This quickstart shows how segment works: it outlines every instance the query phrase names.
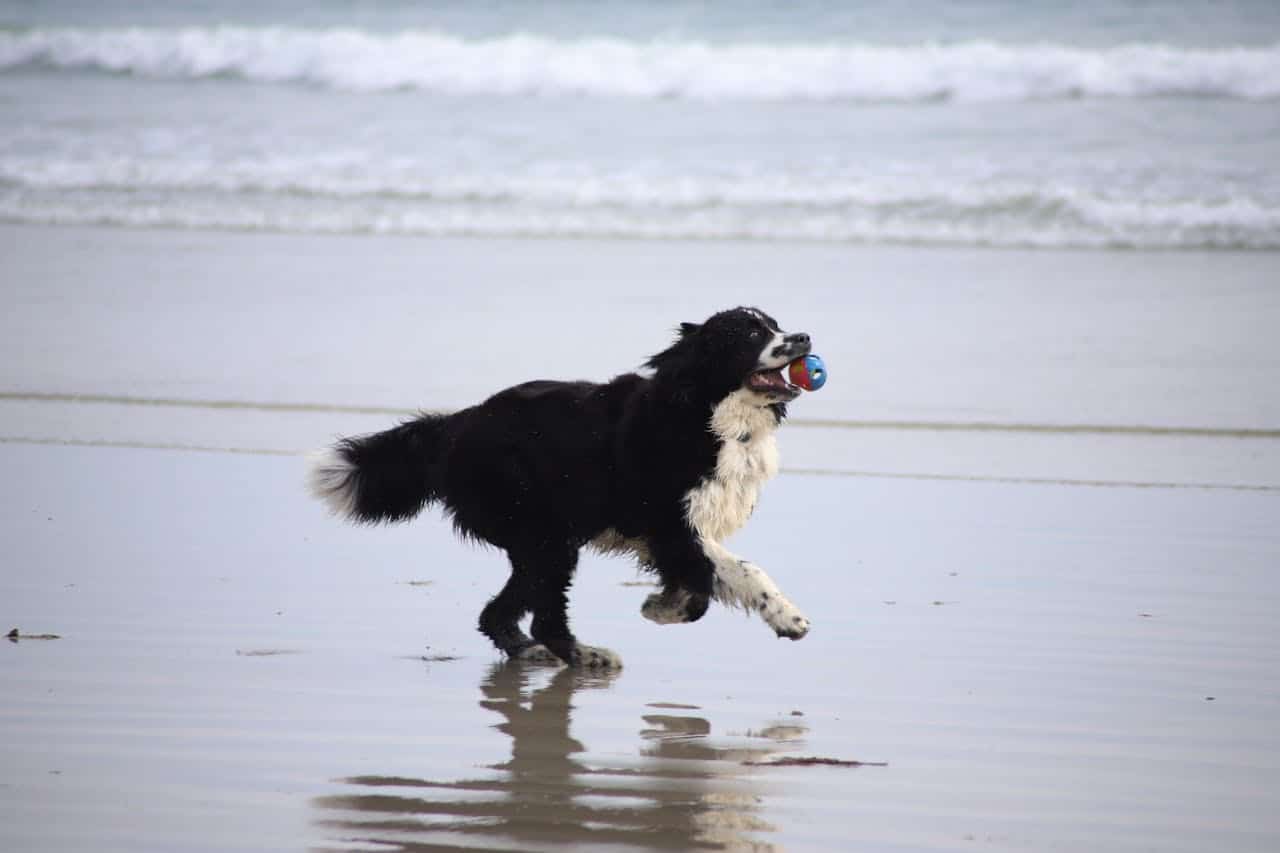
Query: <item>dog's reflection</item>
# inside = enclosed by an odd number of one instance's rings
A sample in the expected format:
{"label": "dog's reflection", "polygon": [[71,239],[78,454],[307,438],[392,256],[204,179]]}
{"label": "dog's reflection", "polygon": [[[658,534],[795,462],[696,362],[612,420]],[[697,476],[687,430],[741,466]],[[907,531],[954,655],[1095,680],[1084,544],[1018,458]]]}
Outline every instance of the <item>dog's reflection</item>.
{"label": "dog's reflection", "polygon": [[780,750],[804,733],[803,727],[779,725],[744,734],[739,745],[722,746],[710,741],[711,724],[705,719],[680,712],[643,715],[640,756],[611,753],[587,756],[587,747],[571,735],[572,699],[577,691],[608,688],[613,676],[589,675],[567,668],[557,671],[543,687],[534,687],[546,671],[510,663],[495,666],[482,681],[480,706],[504,718],[495,728],[511,738],[511,759],[489,768],[496,772],[454,782],[394,777],[364,776],[342,780],[353,792],[314,800],[324,814],[319,822],[333,838],[328,847],[422,851],[458,846],[527,850],[575,844],[590,850],[603,845],[672,849],[715,849],[727,847],[767,850],[772,847],[758,836],[773,829],[760,817],[761,797],[754,779],[741,764]]}

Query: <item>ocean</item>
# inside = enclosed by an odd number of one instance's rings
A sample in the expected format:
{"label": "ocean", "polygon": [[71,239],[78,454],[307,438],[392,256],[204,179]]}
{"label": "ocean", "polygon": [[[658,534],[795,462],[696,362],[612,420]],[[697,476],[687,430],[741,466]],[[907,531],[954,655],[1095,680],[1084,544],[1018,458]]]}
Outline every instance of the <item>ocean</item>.
{"label": "ocean", "polygon": [[1280,248],[1280,4],[1272,2],[972,2],[600,2],[312,2],[0,1],[0,222],[288,232],[549,238],[714,239],[992,247],[1228,250]]}

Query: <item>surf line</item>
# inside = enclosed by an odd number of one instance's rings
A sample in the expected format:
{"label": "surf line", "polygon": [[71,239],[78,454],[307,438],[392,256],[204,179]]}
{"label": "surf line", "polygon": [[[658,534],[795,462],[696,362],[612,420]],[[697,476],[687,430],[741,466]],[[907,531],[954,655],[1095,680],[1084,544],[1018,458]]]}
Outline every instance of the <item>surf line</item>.
{"label": "surf line", "polygon": [[[1216,490],[1280,494],[1280,486],[1247,484],[1193,482],[1119,481],[1055,478],[1025,478],[975,475],[861,471],[815,468],[798,468],[782,466],[778,473],[785,475],[956,482],[972,482],[1025,485],[1051,485],[1081,487]],[[303,457],[307,452],[295,450],[119,440],[95,439],[67,439],[21,436],[0,436],[0,444],[100,448],[156,450],[254,455],[282,457]]]}
{"label": "surf line", "polygon": [[[787,426],[804,428],[858,430],[1122,435],[1280,440],[1280,428],[1203,427],[1107,424],[1064,424],[836,419],[817,419],[791,416]],[[140,406],[294,413],[314,413],[412,416],[420,413],[449,414],[449,410],[366,405],[302,402],[278,402],[152,397],[87,393],[0,391],[0,401]]]}
{"label": "surf line", "polygon": [[68,439],[20,436],[0,436],[0,444],[11,444],[45,446],[157,450],[274,456],[281,457],[298,457],[306,454],[293,450],[203,445],[176,443],[97,439]]}
{"label": "surf line", "polygon": [[1141,489],[1177,489],[1241,491],[1265,493],[1280,493],[1280,486],[1257,484],[1243,484],[1196,482],[1099,480],[1043,477],[1016,477],[977,475],[913,473],[841,470],[813,468],[791,468],[784,466],[779,469],[782,474],[877,479],[898,479],[955,482],[976,482],[1006,484],[1055,485],[1082,487],[1134,488]]}
{"label": "surf line", "polygon": [[0,391],[0,401],[112,405],[276,412],[362,414],[391,415],[413,415],[422,410],[397,407],[299,402],[295,403],[228,400],[212,400],[183,398],[148,397],[86,393],[61,393]]}

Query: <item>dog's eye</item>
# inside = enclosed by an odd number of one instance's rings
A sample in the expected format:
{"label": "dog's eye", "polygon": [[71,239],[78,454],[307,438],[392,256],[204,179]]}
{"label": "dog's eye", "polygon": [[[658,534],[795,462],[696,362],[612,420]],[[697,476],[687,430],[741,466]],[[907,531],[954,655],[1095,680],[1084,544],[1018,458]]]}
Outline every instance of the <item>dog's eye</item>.
{"label": "dog's eye", "polygon": [[763,337],[763,331],[757,327],[750,332],[750,338],[753,340],[758,340]]}

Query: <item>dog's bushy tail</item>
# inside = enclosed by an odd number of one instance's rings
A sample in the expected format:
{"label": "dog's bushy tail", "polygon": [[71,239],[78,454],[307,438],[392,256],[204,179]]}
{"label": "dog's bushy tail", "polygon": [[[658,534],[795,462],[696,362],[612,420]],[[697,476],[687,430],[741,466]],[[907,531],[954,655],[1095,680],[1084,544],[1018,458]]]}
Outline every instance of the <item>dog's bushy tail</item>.
{"label": "dog's bushy tail", "polygon": [[343,439],[330,447],[312,454],[308,460],[308,486],[313,495],[325,502],[334,514],[358,523],[396,522],[414,517],[429,503],[441,499],[437,471],[442,442],[443,426],[449,415],[424,414],[383,432]]}

